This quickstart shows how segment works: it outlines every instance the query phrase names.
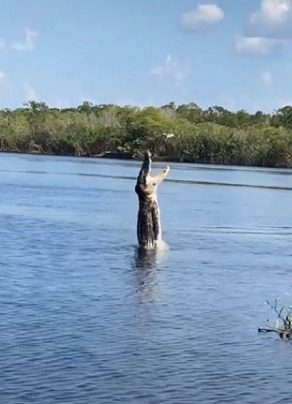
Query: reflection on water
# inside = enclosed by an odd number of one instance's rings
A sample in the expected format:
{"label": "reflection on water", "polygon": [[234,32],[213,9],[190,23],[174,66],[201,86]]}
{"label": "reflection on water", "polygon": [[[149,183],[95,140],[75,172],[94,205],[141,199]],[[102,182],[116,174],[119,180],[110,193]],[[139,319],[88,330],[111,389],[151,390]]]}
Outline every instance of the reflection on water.
{"label": "reflection on water", "polygon": [[157,279],[156,275],[159,270],[159,266],[162,262],[163,258],[165,258],[166,250],[156,249],[145,249],[137,247],[135,250],[135,254],[133,262],[133,268],[135,272],[135,276],[136,290],[139,297],[141,303],[148,303],[156,301]]}
{"label": "reflection on water", "polygon": [[159,258],[161,258],[161,252],[158,251],[160,250],[154,249],[145,249],[138,247],[136,248],[135,257],[135,262],[136,268],[141,270],[141,269],[145,271],[150,270],[152,270],[156,268],[159,261]]}

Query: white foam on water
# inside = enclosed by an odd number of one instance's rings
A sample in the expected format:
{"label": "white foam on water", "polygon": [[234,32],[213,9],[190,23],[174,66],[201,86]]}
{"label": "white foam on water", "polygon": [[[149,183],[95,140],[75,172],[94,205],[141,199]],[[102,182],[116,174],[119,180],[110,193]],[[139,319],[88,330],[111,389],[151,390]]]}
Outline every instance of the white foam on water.
{"label": "white foam on water", "polygon": [[161,239],[162,240],[158,240],[156,246],[157,251],[162,252],[168,251],[169,250],[169,246],[166,242]]}

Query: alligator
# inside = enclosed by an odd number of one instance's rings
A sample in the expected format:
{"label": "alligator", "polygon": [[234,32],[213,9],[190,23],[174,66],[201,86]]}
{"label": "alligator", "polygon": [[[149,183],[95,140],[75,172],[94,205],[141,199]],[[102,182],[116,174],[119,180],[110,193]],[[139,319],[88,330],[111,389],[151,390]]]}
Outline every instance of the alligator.
{"label": "alligator", "polygon": [[159,184],[167,177],[169,170],[169,166],[168,166],[156,176],[150,176],[152,157],[150,151],[146,151],[144,158],[137,180],[135,191],[137,193],[139,200],[139,207],[137,221],[137,235],[139,247],[143,249],[153,249],[159,246],[162,242],[161,235],[160,212],[157,197],[157,191]]}

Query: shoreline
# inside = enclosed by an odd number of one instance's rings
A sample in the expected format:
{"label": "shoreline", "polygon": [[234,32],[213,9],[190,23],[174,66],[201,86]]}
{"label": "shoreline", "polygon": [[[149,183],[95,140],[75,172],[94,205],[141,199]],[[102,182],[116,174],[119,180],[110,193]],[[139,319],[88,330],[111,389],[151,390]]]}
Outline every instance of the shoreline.
{"label": "shoreline", "polygon": [[[96,155],[81,155],[53,153],[48,153],[36,151],[24,152],[18,151],[14,151],[0,150],[0,154],[7,154],[45,156],[66,157],[92,159],[105,159],[125,161],[129,161],[138,162],[143,160],[143,156],[135,157],[127,154],[111,152],[108,152]],[[153,160],[155,162],[161,162],[189,164],[193,164],[205,166],[217,166],[251,168],[283,169],[287,170],[292,169],[292,167],[283,165],[273,166],[256,165],[252,165],[224,163],[225,164],[199,161],[190,161],[190,159],[183,159],[167,156],[164,157],[160,156],[156,156]]]}
{"label": "shoreline", "polygon": [[[130,154],[126,154],[115,152],[107,152],[95,155],[84,154],[76,155],[68,153],[69,154],[63,153],[50,153],[35,151],[26,152],[22,151],[12,150],[0,150],[0,154],[19,154],[30,155],[49,156],[72,157],[81,158],[104,159],[122,160],[135,161],[139,161],[143,160],[143,155],[139,156],[131,156]],[[210,164],[215,165],[215,163],[202,162],[190,161],[186,159],[182,159],[174,157],[168,156],[162,157],[164,156],[155,156],[155,161],[160,162],[169,162],[182,163],[205,164]]]}

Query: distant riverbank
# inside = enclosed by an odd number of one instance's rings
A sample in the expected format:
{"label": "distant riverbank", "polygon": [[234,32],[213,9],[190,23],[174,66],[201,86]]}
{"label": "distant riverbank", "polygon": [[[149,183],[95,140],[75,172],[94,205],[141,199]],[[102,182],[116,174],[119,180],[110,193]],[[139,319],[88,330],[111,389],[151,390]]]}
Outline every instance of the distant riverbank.
{"label": "distant riverbank", "polygon": [[218,106],[203,110],[194,103],[177,106],[173,103],[159,107],[140,108],[129,106],[123,107],[112,105],[93,105],[86,102],[76,108],[58,109],[49,107],[45,104],[32,101],[24,108],[0,111],[0,151],[5,152],[84,157],[126,159],[136,160],[141,159],[145,150],[151,150],[156,161],[168,161],[189,163],[246,166],[292,168],[292,107],[285,107],[272,114],[266,114],[260,111],[253,114],[243,111],[232,112]]}

